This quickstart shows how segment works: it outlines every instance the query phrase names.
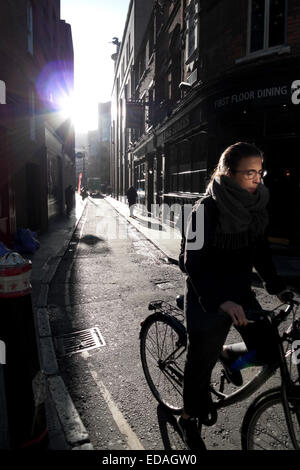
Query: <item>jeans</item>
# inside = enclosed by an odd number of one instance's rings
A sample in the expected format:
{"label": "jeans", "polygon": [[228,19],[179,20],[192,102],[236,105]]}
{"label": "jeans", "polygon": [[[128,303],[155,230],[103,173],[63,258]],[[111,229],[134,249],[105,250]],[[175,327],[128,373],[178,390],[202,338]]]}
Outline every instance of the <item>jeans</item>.
{"label": "jeans", "polygon": [[[211,374],[221,352],[232,323],[230,316],[226,313],[221,311],[215,312],[208,312],[204,311],[191,287],[186,287],[185,304],[186,325],[188,336],[188,345],[184,376],[183,398],[185,411],[188,415],[205,418],[209,409],[211,401],[209,389]],[[267,318],[256,324],[251,323],[244,327],[236,327],[245,343],[238,343],[232,348],[238,355],[254,349],[257,351],[257,357],[264,362],[276,362],[278,353],[276,336]],[[253,292],[249,291],[249,295],[241,303],[244,309],[250,309],[258,311],[263,311]],[[249,319],[257,319],[250,310],[250,317],[246,314]]]}

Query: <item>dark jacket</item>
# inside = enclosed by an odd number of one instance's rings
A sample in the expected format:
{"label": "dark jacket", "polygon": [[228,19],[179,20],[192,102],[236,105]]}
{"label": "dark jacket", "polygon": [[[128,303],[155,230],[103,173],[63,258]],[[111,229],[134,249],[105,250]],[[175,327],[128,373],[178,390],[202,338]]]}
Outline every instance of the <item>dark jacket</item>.
{"label": "dark jacket", "polygon": [[[195,289],[203,307],[209,311],[216,311],[222,303],[228,300],[240,303],[251,294],[252,270],[253,266],[265,282],[265,287],[269,294],[276,294],[285,289],[285,284],[277,274],[272,261],[271,252],[266,234],[251,246],[244,248],[227,250],[218,248],[213,245],[214,236],[218,220],[218,209],[215,202],[211,196],[206,196],[197,204],[196,212],[200,207],[200,203],[204,205],[204,244],[202,248],[197,250],[188,249],[184,235],[181,244],[181,251],[179,259],[179,266],[192,280],[193,288],[188,280],[188,288]],[[187,227],[187,240],[191,239],[192,229],[195,233],[195,211],[193,211]],[[198,231],[203,228],[198,227]]]}
{"label": "dark jacket", "polygon": [[132,205],[136,203],[137,196],[137,192],[135,188],[132,186],[128,189],[127,193],[127,197],[129,205]]}

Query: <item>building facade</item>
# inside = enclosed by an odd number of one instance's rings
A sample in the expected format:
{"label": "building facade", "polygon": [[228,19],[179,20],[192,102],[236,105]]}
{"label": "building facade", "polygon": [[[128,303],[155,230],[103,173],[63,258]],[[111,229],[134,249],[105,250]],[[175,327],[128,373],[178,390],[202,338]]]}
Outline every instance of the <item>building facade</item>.
{"label": "building facade", "polygon": [[[153,10],[154,38],[154,62],[152,128],[147,128],[140,122],[141,133],[130,130],[134,137],[130,148],[135,167],[144,165],[145,187],[152,188],[146,192],[145,198],[148,211],[154,202],[164,203],[173,206],[195,201],[205,192],[206,185],[222,151],[229,145],[238,141],[253,142],[264,151],[266,168],[269,173],[264,182],[270,188],[270,232],[272,240],[291,245],[300,241],[299,217],[295,222],[294,206],[299,204],[300,182],[300,170],[298,154],[300,134],[299,126],[300,116],[300,8],[298,0],[194,0],[180,1],[162,0],[155,3]],[[177,217],[171,212],[171,220]],[[150,34],[145,31],[144,37]]]}
{"label": "building facade", "polygon": [[99,147],[100,171],[101,190],[104,194],[111,191],[110,180],[110,143],[111,121],[111,102],[107,102],[105,103],[100,103],[98,107],[98,115]]}
{"label": "building facade", "polygon": [[133,165],[132,156],[128,150],[133,138],[132,131],[127,122],[129,109],[127,109],[127,103],[133,101],[131,106],[135,106],[135,76],[134,65],[136,62],[136,57],[141,47],[146,27],[152,12],[154,0],[149,0],[146,2],[142,0],[131,0],[129,6],[122,40],[121,44],[117,43],[117,53],[112,56],[115,63],[115,74],[112,92],[111,113],[111,163],[110,174],[112,193],[115,197],[119,197],[125,199],[126,192],[128,188],[133,182]]}
{"label": "building facade", "polygon": [[6,104],[0,105],[1,151],[1,174],[6,183],[1,185],[1,219],[1,239],[9,239],[16,228],[25,227],[40,231],[47,230],[49,219],[64,211],[64,189],[70,184],[74,184],[75,173],[74,156],[74,132],[70,121],[62,118],[59,112],[61,93],[66,97],[72,92],[74,71],[71,27],[60,19],[60,0],[14,0],[9,2],[2,2],[0,18],[0,80],[5,83],[6,93]]}

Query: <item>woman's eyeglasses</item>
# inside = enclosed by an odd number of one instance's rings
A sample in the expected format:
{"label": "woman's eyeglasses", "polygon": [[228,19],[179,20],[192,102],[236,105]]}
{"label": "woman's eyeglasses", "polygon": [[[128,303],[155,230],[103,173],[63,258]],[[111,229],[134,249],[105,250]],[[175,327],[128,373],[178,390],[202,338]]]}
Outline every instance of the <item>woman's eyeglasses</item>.
{"label": "woman's eyeglasses", "polygon": [[260,177],[260,178],[264,178],[266,176],[267,172],[268,171],[264,170],[257,171],[253,169],[249,170],[234,170],[235,173],[239,172],[244,174],[246,178],[250,180],[255,178],[258,174]]}

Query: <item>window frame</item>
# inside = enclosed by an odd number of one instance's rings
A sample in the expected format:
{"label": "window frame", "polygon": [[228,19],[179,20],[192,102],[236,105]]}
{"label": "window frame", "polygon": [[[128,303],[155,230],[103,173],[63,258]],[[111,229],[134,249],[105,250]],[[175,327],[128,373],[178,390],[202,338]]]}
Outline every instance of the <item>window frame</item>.
{"label": "window frame", "polygon": [[283,42],[284,43],[269,47],[268,43],[269,43],[270,17],[270,0],[264,0],[265,4],[264,13],[264,29],[263,48],[251,52],[252,24],[252,10],[253,0],[248,0],[248,9],[247,42],[247,56],[255,56],[260,55],[281,49],[286,46],[287,38],[287,18],[288,6],[287,1],[285,1],[284,24],[284,38]]}
{"label": "window frame", "polygon": [[[186,41],[185,50],[185,60],[186,64],[190,62],[194,56],[195,52],[198,50],[199,44],[199,14],[200,8],[198,0],[190,0],[186,8],[186,28],[185,43]],[[194,11],[193,19],[194,18],[193,26],[194,40],[194,45],[193,50],[190,51],[189,47],[190,43],[190,21],[191,11],[192,7]]]}

